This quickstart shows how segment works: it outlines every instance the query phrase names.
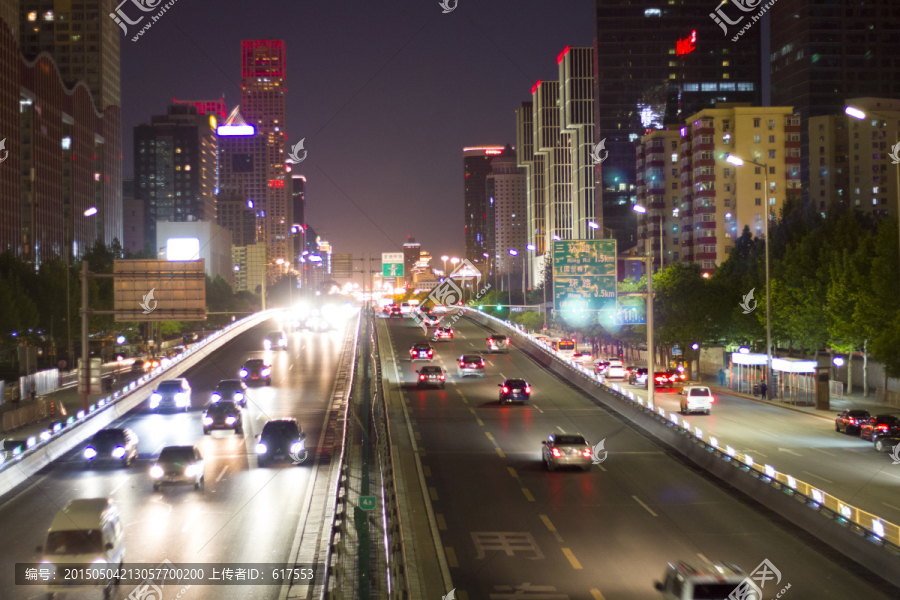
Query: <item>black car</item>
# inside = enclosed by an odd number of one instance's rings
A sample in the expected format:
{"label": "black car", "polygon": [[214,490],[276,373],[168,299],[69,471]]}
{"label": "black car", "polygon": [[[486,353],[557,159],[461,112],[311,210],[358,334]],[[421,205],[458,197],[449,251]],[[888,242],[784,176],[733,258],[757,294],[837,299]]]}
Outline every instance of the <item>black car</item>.
{"label": "black car", "polygon": [[403,317],[400,305],[393,305],[389,307],[389,317],[392,318],[396,317],[401,318]]}
{"label": "black car", "polygon": [[204,435],[209,435],[212,430],[221,430],[228,429],[233,430],[235,434],[243,434],[242,419],[242,411],[239,405],[232,401],[226,400],[211,403],[207,408],[202,417],[203,429]]}
{"label": "black car", "polygon": [[860,429],[861,439],[875,441],[880,437],[897,437],[900,433],[900,420],[897,416],[888,414],[877,415],[868,421],[861,424]]}
{"label": "black car", "polygon": [[527,404],[530,396],[531,389],[528,383],[522,379],[507,379],[501,384],[497,384],[500,388],[499,395],[499,404],[508,403],[512,401],[520,401]]}
{"label": "black car", "polygon": [[246,406],[247,398],[246,399],[247,386],[241,379],[229,379],[227,380],[221,380],[209,398],[212,403],[218,402],[223,400],[232,401],[242,406]]}
{"label": "black car", "polygon": [[97,432],[83,451],[83,455],[86,461],[85,466],[106,462],[115,462],[127,467],[138,457],[138,437],[132,430],[125,428],[108,428]]}
{"label": "black car", "polygon": [[835,420],[836,428],[837,432],[851,433],[851,431],[858,434],[861,425],[871,419],[870,413],[866,410],[854,409],[852,410],[846,410],[838,414]]}
{"label": "black car", "polygon": [[425,366],[417,371],[418,377],[417,385],[418,389],[422,389],[426,387],[440,387],[442,390],[445,386],[446,378],[443,368],[439,366]]}
{"label": "black car", "polygon": [[262,359],[248,359],[245,363],[239,373],[241,379],[248,382],[255,381],[265,381],[266,385],[271,385],[271,366],[267,365]]}
{"label": "black car", "polygon": [[642,384],[642,385],[646,384],[646,379],[648,370],[647,367],[632,367],[628,375],[628,383],[632,385]]}
{"label": "black car", "polygon": [[306,458],[305,440],[306,434],[301,432],[296,420],[291,418],[269,420],[265,425],[261,433],[257,438],[256,450],[259,466],[263,467],[270,462],[278,459],[285,460],[289,459],[297,465]]}
{"label": "black car", "polygon": [[410,349],[410,355],[411,361],[422,360],[432,361],[434,350],[428,343],[415,343]]}
{"label": "black car", "polygon": [[898,457],[894,460],[900,460],[900,433],[895,433],[891,435],[884,435],[877,438],[874,442],[874,448],[877,452],[890,453],[895,457]]}

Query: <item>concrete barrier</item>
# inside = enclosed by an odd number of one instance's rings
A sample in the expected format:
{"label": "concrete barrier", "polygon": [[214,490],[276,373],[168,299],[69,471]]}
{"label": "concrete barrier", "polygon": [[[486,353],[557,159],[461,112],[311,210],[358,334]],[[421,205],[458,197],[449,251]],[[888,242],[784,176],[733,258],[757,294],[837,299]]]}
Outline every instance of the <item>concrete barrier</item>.
{"label": "concrete barrier", "polygon": [[258,313],[211,337],[207,343],[193,350],[164,369],[158,368],[153,374],[144,377],[128,392],[63,429],[45,441],[36,444],[19,455],[3,463],[0,472],[0,497],[23,483],[51,462],[59,458],[146,400],[155,388],[160,379],[177,377],[198,364],[210,354],[259,324],[273,317],[280,311],[270,310],[263,313]]}
{"label": "concrete barrier", "polygon": [[795,481],[794,487],[767,475],[758,465],[749,465],[738,456],[706,442],[657,410],[643,406],[622,392],[610,391],[599,385],[594,378],[543,351],[523,334],[486,315],[469,310],[465,316],[487,328],[506,334],[512,332],[514,341],[524,353],[546,368],[576,385],[598,404],[612,410],[641,430],[764,506],[788,519],[795,525],[892,584],[900,588],[900,553],[896,544],[889,542],[886,534],[880,537],[837,512],[797,491]]}

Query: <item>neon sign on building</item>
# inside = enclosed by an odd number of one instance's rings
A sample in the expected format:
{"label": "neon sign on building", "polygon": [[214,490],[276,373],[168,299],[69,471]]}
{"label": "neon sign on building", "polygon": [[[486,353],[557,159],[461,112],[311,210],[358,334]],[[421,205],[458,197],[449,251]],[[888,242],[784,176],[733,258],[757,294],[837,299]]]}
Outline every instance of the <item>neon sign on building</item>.
{"label": "neon sign on building", "polygon": [[678,56],[682,56],[693,52],[696,48],[696,40],[697,34],[696,30],[693,30],[689,38],[676,40],[676,51]]}

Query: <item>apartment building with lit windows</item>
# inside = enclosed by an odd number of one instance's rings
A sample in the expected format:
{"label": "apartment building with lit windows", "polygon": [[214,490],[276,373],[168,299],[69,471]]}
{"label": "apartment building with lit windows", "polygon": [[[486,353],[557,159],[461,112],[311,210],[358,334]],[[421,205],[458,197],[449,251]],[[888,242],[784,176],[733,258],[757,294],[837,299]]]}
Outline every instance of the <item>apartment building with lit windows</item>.
{"label": "apartment building with lit windows", "polygon": [[[800,194],[800,125],[792,107],[758,107],[736,104],[701,111],[691,116],[678,131],[681,180],[678,185],[681,196],[681,207],[672,207],[672,134],[656,132],[642,138],[638,152],[637,168],[643,175],[646,214],[639,217],[639,236],[640,240],[657,238],[662,228],[664,253],[655,262],[664,267],[663,258],[678,256],[678,261],[699,263],[704,273],[712,274],[720,263],[727,258],[737,238],[747,226],[754,236],[763,237],[765,230],[764,220],[767,211],[770,219],[778,219],[787,196]],[[660,167],[667,189],[647,177],[658,174]],[[737,166],[726,161],[729,153],[744,160],[743,166]]]}
{"label": "apartment building with lit windows", "polygon": [[809,118],[808,125],[810,177],[809,196],[810,205],[823,212],[833,204],[849,206],[877,217],[897,217],[898,178],[899,165],[894,163],[891,155],[893,148],[900,140],[900,100],[880,98],[858,98],[845,101],[847,105],[863,112],[866,118],[859,119],[844,113]]}
{"label": "apartment building with lit windows", "polygon": [[[680,129],[655,130],[643,138],[637,145],[636,180],[637,204],[648,211],[638,219],[638,230],[639,248],[643,249],[644,240],[650,239],[655,266],[663,267],[680,260],[682,255],[680,240],[682,194],[681,141]],[[690,180],[685,185],[690,188]]]}

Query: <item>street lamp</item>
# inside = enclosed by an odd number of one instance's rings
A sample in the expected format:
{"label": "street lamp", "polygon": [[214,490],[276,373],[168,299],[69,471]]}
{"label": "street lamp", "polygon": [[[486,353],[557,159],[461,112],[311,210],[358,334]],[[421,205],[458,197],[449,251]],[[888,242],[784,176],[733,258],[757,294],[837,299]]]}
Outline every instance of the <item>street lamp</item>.
{"label": "street lamp", "polygon": [[836,378],[839,382],[840,378],[840,369],[844,364],[845,362],[843,358],[839,356],[833,358],[833,363],[837,368],[838,370],[836,374]]}
{"label": "street lamp", "polygon": [[767,347],[767,363],[766,382],[769,387],[773,382],[771,377],[772,369],[771,313],[770,284],[769,249],[769,227],[770,213],[768,175],[768,167],[764,164],[751,161],[745,161],[734,155],[728,154],[725,161],[740,168],[746,163],[760,167],[764,175],[764,196],[765,215],[764,226],[765,248],[765,274],[766,296],[766,325]]}
{"label": "street lamp", "polygon": [[[849,106],[845,107],[846,114],[857,119],[862,120],[866,118],[866,113],[859,109]],[[898,206],[898,219],[900,219],[900,162],[896,162],[896,173],[897,177],[896,182]]]}
{"label": "street lamp", "polygon": [[[508,295],[509,299],[508,302],[511,306],[511,261],[510,261],[507,268],[508,280]],[[508,254],[513,257],[517,256],[519,252],[515,249],[512,248],[508,249]]]}
{"label": "street lamp", "polygon": [[450,256],[444,255],[441,258],[443,265],[443,270],[445,277],[446,275],[446,264]]}
{"label": "street lamp", "polygon": [[98,213],[98,209],[95,207],[91,207],[84,211],[84,216],[86,217],[90,217],[95,215]]}

